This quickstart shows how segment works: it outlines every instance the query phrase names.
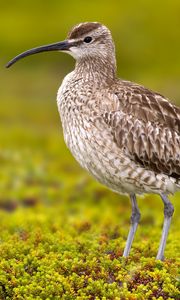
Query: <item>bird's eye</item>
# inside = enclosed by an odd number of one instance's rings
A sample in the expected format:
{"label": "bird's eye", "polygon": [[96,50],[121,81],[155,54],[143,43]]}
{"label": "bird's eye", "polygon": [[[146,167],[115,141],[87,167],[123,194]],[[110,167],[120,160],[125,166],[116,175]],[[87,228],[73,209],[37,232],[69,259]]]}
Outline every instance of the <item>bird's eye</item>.
{"label": "bird's eye", "polygon": [[88,36],[84,38],[84,42],[86,43],[90,43],[92,41],[92,37]]}

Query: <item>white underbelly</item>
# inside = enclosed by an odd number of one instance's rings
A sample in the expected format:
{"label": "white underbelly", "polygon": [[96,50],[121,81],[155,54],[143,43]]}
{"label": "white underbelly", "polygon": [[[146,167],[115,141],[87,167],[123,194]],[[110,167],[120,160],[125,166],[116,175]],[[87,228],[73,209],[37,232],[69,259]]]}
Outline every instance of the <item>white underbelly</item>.
{"label": "white underbelly", "polygon": [[146,170],[141,167],[137,167],[129,158],[122,155],[120,150],[117,152],[111,141],[111,146],[107,144],[105,148],[103,143],[98,136],[92,134],[81,128],[74,128],[71,133],[65,132],[64,135],[65,140],[68,147],[75,158],[82,167],[92,174],[95,179],[117,193],[136,193],[140,194],[145,192],[148,193],[157,193],[161,191],[175,193],[176,187],[173,180],[167,176],[163,175],[158,175],[153,172]]}

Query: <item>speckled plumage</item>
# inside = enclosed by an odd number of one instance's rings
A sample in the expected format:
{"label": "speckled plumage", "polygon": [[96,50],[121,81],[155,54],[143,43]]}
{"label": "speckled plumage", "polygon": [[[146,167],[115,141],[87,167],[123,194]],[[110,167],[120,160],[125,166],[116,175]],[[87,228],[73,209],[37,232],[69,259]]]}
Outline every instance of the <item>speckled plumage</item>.
{"label": "speckled plumage", "polygon": [[156,259],[163,260],[166,241],[174,209],[166,194],[173,193],[180,188],[180,109],[171,103],[161,95],[132,82],[121,80],[116,77],[116,69],[115,48],[110,31],[102,24],[95,22],[88,22],[75,25],[65,41],[31,49],[15,57],[6,65],[9,67],[23,57],[41,52],[59,50],[67,52],[76,59],[76,65],[74,71],[67,75],[58,91],[57,102],[62,124],[65,142],[73,155],[82,167],[86,169],[100,182],[116,192],[129,194],[132,206],[131,225],[123,255],[128,257],[140,218],[140,214],[136,200],[135,193],[156,193],[160,195],[164,205],[164,220],[161,240]]}
{"label": "speckled plumage", "polygon": [[[132,206],[131,225],[123,255],[128,257],[140,218],[140,214],[136,199],[135,193],[159,193],[164,203],[164,221],[161,239],[156,259],[163,260],[167,237],[174,209],[166,194],[173,193],[180,188],[180,109],[171,103],[161,95],[134,83],[116,78],[116,63],[114,45],[109,30],[103,25],[88,23],[83,23],[73,28],[67,37],[76,39],[70,53],[76,60],[75,70],[66,76],[58,92],[57,101],[63,128],[65,142],[73,155],[83,168],[87,169],[97,180],[111,189],[119,193],[129,193]],[[91,36],[94,40],[93,48],[83,47],[83,43],[86,36]]]}
{"label": "speckled plumage", "polygon": [[118,192],[128,193],[132,192],[141,193],[145,192],[156,193],[174,193],[180,186],[180,109],[171,103],[161,95],[153,92],[137,84],[116,78],[115,73],[111,72],[114,65],[114,72],[116,68],[115,63],[114,52],[111,51],[107,54],[114,57],[109,61],[102,57],[86,57],[77,61],[75,69],[73,72],[66,76],[59,90],[57,99],[59,111],[61,117],[65,140],[68,147],[78,162],[92,174],[96,179],[110,188]]}

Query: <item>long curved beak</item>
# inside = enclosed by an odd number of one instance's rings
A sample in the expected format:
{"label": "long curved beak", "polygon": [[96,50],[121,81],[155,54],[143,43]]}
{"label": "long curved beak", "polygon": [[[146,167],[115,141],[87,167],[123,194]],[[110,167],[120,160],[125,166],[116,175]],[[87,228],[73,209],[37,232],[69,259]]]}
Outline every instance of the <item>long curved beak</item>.
{"label": "long curved beak", "polygon": [[69,48],[73,45],[67,40],[64,41],[55,43],[47,45],[42,46],[28,50],[18,55],[11,60],[6,64],[6,68],[8,68],[14,64],[14,63],[23,58],[27,56],[42,52],[51,51],[58,51],[69,50]]}

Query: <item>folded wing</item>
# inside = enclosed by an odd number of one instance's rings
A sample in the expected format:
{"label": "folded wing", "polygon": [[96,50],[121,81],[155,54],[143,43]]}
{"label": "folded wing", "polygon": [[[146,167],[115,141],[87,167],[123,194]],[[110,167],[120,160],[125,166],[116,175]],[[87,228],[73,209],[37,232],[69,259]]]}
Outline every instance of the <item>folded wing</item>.
{"label": "folded wing", "polygon": [[138,164],[143,166],[157,173],[161,173],[162,172],[179,180],[180,178],[180,109],[171,103],[161,95],[153,92],[141,86],[125,81],[120,81],[114,90],[114,94],[118,99],[117,109],[112,111],[107,111],[103,113],[103,118],[106,123],[111,129],[115,143],[123,150],[125,154]]}

